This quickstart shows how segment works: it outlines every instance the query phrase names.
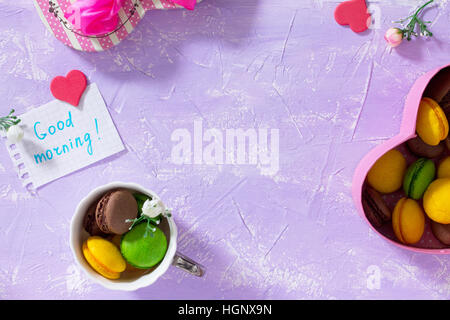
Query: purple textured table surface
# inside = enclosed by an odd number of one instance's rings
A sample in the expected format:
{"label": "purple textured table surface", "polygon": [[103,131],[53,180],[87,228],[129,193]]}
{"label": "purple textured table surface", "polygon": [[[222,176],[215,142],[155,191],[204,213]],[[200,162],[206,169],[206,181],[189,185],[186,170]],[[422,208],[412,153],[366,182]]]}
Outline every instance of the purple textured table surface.
{"label": "purple textured table surface", "polygon": [[[366,152],[398,132],[405,96],[416,78],[425,72],[449,62],[450,40],[450,4],[443,0],[426,12],[436,36],[431,41],[415,40],[391,51],[386,48],[383,36],[391,21],[408,15],[421,1],[379,1],[372,3],[381,27],[358,35],[334,23],[333,12],[338,1],[316,0],[206,0],[194,11],[151,11],[127,40],[110,51],[96,54],[75,52],[59,42],[44,28],[30,0],[0,1],[0,78],[1,114],[7,113],[12,105],[20,113],[50,101],[49,80],[72,69],[80,69],[99,86],[127,151],[47,185],[33,195],[23,189],[3,145],[0,160],[0,298],[86,299],[90,298],[137,299],[228,298],[232,299],[269,298],[273,299],[392,298],[450,298],[449,256],[415,254],[392,246],[371,231],[355,211],[350,194],[352,175],[357,163]],[[115,180],[135,182],[155,190],[173,210],[180,233],[179,250],[207,266],[207,275],[199,279],[172,268],[153,285],[135,292],[109,291],[89,281],[72,256],[69,246],[69,223],[78,202],[93,188]],[[272,175],[262,175],[259,169],[251,165],[176,165],[171,160],[172,142],[170,138],[174,129],[185,128],[193,132],[194,121],[202,121],[203,128],[236,129],[266,128],[279,130],[279,171]],[[378,270],[381,279],[379,287],[370,285],[372,270]]]}

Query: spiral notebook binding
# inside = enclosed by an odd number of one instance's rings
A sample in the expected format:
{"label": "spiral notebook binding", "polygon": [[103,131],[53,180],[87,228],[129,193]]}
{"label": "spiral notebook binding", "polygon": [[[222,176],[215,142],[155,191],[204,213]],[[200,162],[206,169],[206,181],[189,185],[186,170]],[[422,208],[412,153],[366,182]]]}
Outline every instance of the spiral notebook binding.
{"label": "spiral notebook binding", "polygon": [[18,176],[21,181],[23,187],[31,192],[34,191],[33,184],[33,180],[24,163],[22,156],[19,151],[15,144],[8,141],[4,132],[1,132],[1,137],[6,140],[6,145],[11,161],[12,159],[14,169]]}

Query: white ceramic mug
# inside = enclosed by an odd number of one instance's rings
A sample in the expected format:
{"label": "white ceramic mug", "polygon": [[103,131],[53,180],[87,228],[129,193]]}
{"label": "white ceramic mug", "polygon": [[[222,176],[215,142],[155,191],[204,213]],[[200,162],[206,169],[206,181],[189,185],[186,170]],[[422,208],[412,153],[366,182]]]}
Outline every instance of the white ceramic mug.
{"label": "white ceramic mug", "polygon": [[144,194],[151,197],[152,199],[159,198],[154,192],[134,183],[114,182],[97,188],[93,190],[81,201],[77,207],[71,222],[70,235],[70,246],[74,256],[81,268],[85,270],[89,278],[95,282],[109,289],[118,290],[131,291],[151,285],[162,275],[167,271],[171,264],[187,272],[196,276],[201,276],[205,273],[202,266],[181,254],[177,252],[177,228],[172,217],[163,218],[161,225],[161,229],[165,227],[164,231],[168,240],[168,246],[167,251],[162,261],[155,267],[151,269],[133,273],[128,276],[113,280],[108,279],[102,276],[92,269],[85,259],[82,250],[82,244],[90,235],[84,230],[83,221],[86,213],[90,205],[110,190],[117,189],[126,189]]}

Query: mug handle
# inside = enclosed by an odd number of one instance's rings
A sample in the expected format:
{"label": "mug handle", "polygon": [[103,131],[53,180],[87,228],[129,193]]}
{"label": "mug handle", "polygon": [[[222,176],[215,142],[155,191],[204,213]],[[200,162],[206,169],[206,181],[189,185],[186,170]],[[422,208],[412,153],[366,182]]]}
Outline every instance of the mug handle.
{"label": "mug handle", "polygon": [[198,277],[202,277],[204,275],[205,271],[204,267],[182,254],[178,252],[177,251],[172,261],[172,265],[190,274]]}

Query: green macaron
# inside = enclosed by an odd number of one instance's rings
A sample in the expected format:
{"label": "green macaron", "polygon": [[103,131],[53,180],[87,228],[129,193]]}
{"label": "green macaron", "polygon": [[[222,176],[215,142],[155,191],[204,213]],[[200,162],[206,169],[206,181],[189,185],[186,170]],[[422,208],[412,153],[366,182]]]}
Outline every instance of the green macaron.
{"label": "green macaron", "polygon": [[421,198],[425,192],[428,187],[435,178],[436,170],[434,162],[430,160],[425,158],[421,158],[412,164],[408,169],[405,175],[403,186],[405,192],[408,197],[417,200]]}
{"label": "green macaron", "polygon": [[167,250],[167,241],[166,237],[159,227],[155,227],[154,232],[146,232],[147,227],[147,223],[144,222],[139,224],[122,236],[120,247],[122,255],[129,264],[137,268],[147,269],[152,267],[159,263],[164,257]]}

